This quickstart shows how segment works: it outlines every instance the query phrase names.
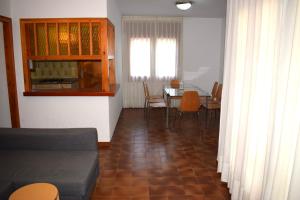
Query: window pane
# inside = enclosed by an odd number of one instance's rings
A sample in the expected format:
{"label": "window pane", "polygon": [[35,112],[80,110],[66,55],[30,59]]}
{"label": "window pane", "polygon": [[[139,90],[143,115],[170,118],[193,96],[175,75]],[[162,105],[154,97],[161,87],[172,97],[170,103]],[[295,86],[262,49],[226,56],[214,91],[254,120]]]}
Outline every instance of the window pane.
{"label": "window pane", "polygon": [[46,55],[46,35],[45,24],[43,23],[39,23],[37,24],[36,25],[37,42],[37,46],[38,54],[39,56],[43,56]]}
{"label": "window pane", "polygon": [[48,41],[49,55],[57,55],[57,28],[55,23],[48,23],[47,26],[48,26],[47,31],[48,29]]}
{"label": "window pane", "polygon": [[150,38],[135,38],[130,40],[130,73],[131,77],[150,77]]}
{"label": "window pane", "polygon": [[176,67],[176,39],[165,38],[161,38],[156,40],[156,61],[155,69],[156,77],[159,78],[171,78],[175,77]]}
{"label": "window pane", "polygon": [[59,49],[60,55],[68,55],[68,41],[69,37],[68,34],[68,30],[67,23],[60,23],[58,24],[59,34],[58,32],[59,40]]}
{"label": "window pane", "polygon": [[90,30],[89,23],[81,23],[80,25],[81,41],[82,55],[90,55]]}
{"label": "window pane", "polygon": [[78,38],[79,27],[78,23],[70,23],[69,26],[69,37],[70,47],[70,51],[71,55],[79,55],[79,36]]}

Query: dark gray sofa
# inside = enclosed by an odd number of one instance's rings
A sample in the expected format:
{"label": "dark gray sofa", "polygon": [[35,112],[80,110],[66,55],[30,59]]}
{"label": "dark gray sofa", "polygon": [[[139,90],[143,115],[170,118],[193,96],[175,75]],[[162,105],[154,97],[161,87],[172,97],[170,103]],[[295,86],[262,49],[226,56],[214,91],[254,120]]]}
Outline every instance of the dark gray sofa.
{"label": "dark gray sofa", "polygon": [[7,199],[10,194],[18,188],[24,185],[37,182],[47,182],[56,185],[59,191],[61,200],[89,200],[96,181],[99,171],[97,136],[97,129],[89,128],[63,129],[22,129],[0,128],[0,200]]}

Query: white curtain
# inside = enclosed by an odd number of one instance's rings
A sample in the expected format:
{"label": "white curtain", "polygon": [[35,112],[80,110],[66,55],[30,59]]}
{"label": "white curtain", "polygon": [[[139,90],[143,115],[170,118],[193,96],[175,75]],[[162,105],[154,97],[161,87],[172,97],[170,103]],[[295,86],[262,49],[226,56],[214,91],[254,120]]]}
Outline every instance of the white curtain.
{"label": "white curtain", "polygon": [[[142,83],[142,81],[147,81],[151,95],[161,95],[163,86],[168,83],[171,78],[181,78],[182,70],[181,66],[182,32],[182,17],[152,17],[130,16],[126,16],[122,18],[123,30],[123,69],[122,73],[123,105],[125,108],[132,107],[143,107],[144,103],[144,93]],[[148,44],[149,41],[150,50],[149,57],[144,55],[148,53],[145,49],[137,48],[142,45]],[[131,56],[135,56],[139,54],[141,62],[134,62],[131,60]],[[141,66],[143,63],[149,66],[149,71],[141,70],[145,65]],[[134,39],[144,39],[139,43],[133,43]],[[166,66],[175,66],[175,68],[171,69],[166,68]],[[161,46],[168,47],[165,52]],[[137,46],[136,49],[132,48],[133,44]],[[169,72],[173,70],[174,74]],[[135,70],[135,72],[129,71],[131,70]],[[165,54],[170,52],[170,55]],[[174,55],[175,53],[175,57],[171,57]],[[146,60],[150,62],[144,62]],[[142,73],[144,75],[138,75]]]}
{"label": "white curtain", "polygon": [[225,59],[225,67],[219,140],[218,163],[218,171],[222,173],[221,180],[227,182],[233,199],[250,199],[281,200],[289,199],[293,200],[300,199],[300,153],[300,31],[300,0],[228,0],[227,11],[227,25]]}

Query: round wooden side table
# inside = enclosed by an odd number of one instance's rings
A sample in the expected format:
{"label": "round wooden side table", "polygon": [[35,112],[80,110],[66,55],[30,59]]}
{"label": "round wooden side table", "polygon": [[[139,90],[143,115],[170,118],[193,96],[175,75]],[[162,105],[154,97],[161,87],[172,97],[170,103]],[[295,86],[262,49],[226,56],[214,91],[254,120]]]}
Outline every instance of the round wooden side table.
{"label": "round wooden side table", "polygon": [[30,184],[22,187],[18,189],[10,195],[9,200],[59,200],[59,195],[58,190],[54,185],[47,183],[33,183],[35,184]]}

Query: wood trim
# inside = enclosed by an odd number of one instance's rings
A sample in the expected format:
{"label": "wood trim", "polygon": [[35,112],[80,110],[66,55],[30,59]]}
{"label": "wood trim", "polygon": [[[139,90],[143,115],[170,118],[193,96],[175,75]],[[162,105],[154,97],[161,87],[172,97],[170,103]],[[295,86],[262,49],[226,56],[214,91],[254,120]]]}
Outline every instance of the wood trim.
{"label": "wood trim", "polygon": [[109,61],[108,59],[109,67],[109,84],[116,84],[115,64],[115,30],[113,24],[108,20],[107,28],[107,32],[108,36],[107,40],[108,44],[108,53]]}
{"label": "wood trim", "polygon": [[12,127],[15,128],[19,128],[20,126],[19,112],[18,103],[18,98],[16,81],[15,68],[14,57],[13,40],[12,27],[12,23],[11,18],[0,16],[0,20],[3,24],[4,47],[5,49],[6,68],[7,78],[8,90],[9,98],[10,110]]}
{"label": "wood trim", "polygon": [[[108,58],[108,42],[102,42],[100,43],[100,47],[101,51],[100,54],[102,58],[102,72],[101,70],[102,76],[102,90],[104,91],[108,91],[109,89],[109,79]],[[101,22],[101,41],[108,41],[107,30],[107,20]]]}
{"label": "wood trim", "polygon": [[54,23],[58,21],[60,22],[58,23],[62,23],[79,22],[87,22],[85,23],[94,22],[99,22],[104,21],[107,19],[105,18],[23,18],[22,17],[21,22],[32,23],[47,23],[45,22],[52,23],[50,22]]}
{"label": "wood trim", "polygon": [[28,56],[28,59],[33,60],[44,60],[42,61],[51,60],[101,60],[101,57],[99,55],[95,56],[87,56],[83,55],[83,56],[72,55],[70,56],[67,55],[63,56]]}
{"label": "wood trim", "polygon": [[101,39],[101,23],[93,23],[98,25],[98,37],[99,45],[97,45],[98,50],[98,54],[101,55],[101,44],[99,43],[103,42]]}
{"label": "wood trim", "polygon": [[118,85],[111,85],[110,87],[110,91],[96,91],[84,89],[80,90],[81,89],[76,90],[72,89],[58,90],[36,90],[23,92],[23,95],[26,96],[115,96],[115,95],[118,91],[120,89],[120,85],[116,84]]}
{"label": "wood trim", "polygon": [[68,56],[72,55],[71,54],[70,40],[70,23],[67,23],[67,31],[68,39],[67,37],[68,45]]}
{"label": "wood trim", "polygon": [[21,37],[22,55],[23,66],[24,84],[25,90],[27,91],[31,90],[31,81],[29,77],[30,74],[29,67],[27,67],[28,63],[27,59],[26,59],[29,54],[28,52],[30,52],[28,44],[26,40],[26,35],[25,24],[20,23],[21,36],[22,35],[25,37]]}
{"label": "wood trim", "polygon": [[56,54],[57,56],[60,55],[60,51],[59,38],[59,23],[55,23],[56,25],[56,42],[57,50]]}
{"label": "wood trim", "polygon": [[78,22],[78,38],[79,44],[78,42],[79,48],[79,54],[81,57],[82,53],[82,49],[81,34],[81,24],[82,23]]}
{"label": "wood trim", "polygon": [[110,63],[109,68],[109,83],[111,84],[115,84],[116,82],[115,67],[115,60],[113,59],[114,60],[109,60],[109,65]]}
{"label": "wood trim", "polygon": [[94,55],[93,54],[93,48],[92,33],[92,24],[90,21],[89,26],[89,41],[90,45],[89,43],[90,48],[89,52],[90,50],[90,56]]}
{"label": "wood trim", "polygon": [[37,25],[38,24],[34,24],[34,38],[35,52],[35,56],[38,56],[38,52],[37,37],[37,27],[36,29]]}
{"label": "wood trim", "polygon": [[49,56],[49,42],[48,38],[49,40],[48,35],[48,25],[46,22],[44,25],[45,30],[46,44],[45,46],[46,50],[45,54],[46,52],[46,56]]}
{"label": "wood trim", "polygon": [[111,148],[112,144],[111,146],[111,142],[98,142],[98,149],[107,149]]}

